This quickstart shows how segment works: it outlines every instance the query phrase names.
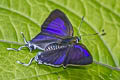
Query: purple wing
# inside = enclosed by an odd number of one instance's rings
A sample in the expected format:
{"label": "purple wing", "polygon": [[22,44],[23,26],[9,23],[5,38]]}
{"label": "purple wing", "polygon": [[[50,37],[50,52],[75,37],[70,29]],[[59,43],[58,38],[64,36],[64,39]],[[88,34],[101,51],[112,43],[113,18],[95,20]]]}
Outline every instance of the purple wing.
{"label": "purple wing", "polygon": [[72,37],[73,35],[73,30],[72,26],[70,22],[64,13],[57,9],[53,11],[45,21],[42,26],[41,32],[42,31],[44,33],[45,33],[59,37],[63,38],[68,37]]}
{"label": "purple wing", "polygon": [[[86,65],[92,63],[93,59],[92,61],[92,57],[88,50],[82,45],[80,44],[73,44],[75,45],[66,46],[62,45],[56,46],[57,45],[52,45],[46,48],[50,49],[49,50],[44,52],[39,55],[38,56],[38,60],[37,60],[39,64],[39,61],[43,63],[44,64],[52,65],[56,66],[60,66],[62,63],[64,67],[65,66],[68,64],[81,65]],[[55,48],[57,47],[58,49]]]}
{"label": "purple wing", "polygon": [[71,24],[67,17],[66,17],[64,13],[59,10],[54,10],[45,21],[42,26],[41,31],[37,36],[30,41],[31,44],[36,44],[34,45],[41,47],[39,48],[44,48],[48,45],[52,43],[56,43],[61,42],[61,40],[67,37],[72,37],[73,35],[73,29]]}
{"label": "purple wing", "polygon": [[[48,48],[50,50],[45,50],[47,51],[43,52],[39,55],[37,55],[38,59],[37,57],[38,60],[37,61],[39,64],[39,61],[41,65],[41,63],[44,64],[57,66],[61,66],[59,65],[63,64],[64,61],[66,56],[66,48],[60,48],[59,46],[53,45],[45,48]],[[59,47],[60,49],[55,50],[51,50],[56,48],[55,47]],[[53,49],[50,49],[51,48]]]}
{"label": "purple wing", "polygon": [[83,65],[91,64],[93,61],[91,54],[89,52],[83,44],[77,44],[79,43],[72,45],[74,46],[69,47],[69,52],[68,50],[67,57],[66,56],[65,60],[63,64],[65,66],[68,64]]}

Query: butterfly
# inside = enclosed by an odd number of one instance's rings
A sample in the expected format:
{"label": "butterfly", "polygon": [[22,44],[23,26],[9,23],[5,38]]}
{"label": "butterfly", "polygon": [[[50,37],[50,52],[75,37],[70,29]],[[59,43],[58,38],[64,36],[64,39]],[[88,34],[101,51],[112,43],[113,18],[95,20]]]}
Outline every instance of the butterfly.
{"label": "butterfly", "polygon": [[41,52],[41,50],[33,59],[32,57],[28,64],[23,63],[19,61],[17,61],[17,63],[22,64],[26,66],[29,66],[32,62],[34,59],[39,64],[43,64],[50,65],[55,67],[59,67],[61,66],[66,67],[68,65],[84,65],[91,64],[93,61],[93,59],[90,53],[86,47],[83,44],[79,43],[80,38],[75,36],[74,38],[73,35],[73,28],[70,22],[65,14],[61,11],[57,9],[53,11],[52,11],[50,15],[48,17],[43,24],[41,28],[41,32],[34,38],[29,42],[27,43],[30,44],[28,47],[34,47],[31,49],[40,48],[44,49],[45,50]]}

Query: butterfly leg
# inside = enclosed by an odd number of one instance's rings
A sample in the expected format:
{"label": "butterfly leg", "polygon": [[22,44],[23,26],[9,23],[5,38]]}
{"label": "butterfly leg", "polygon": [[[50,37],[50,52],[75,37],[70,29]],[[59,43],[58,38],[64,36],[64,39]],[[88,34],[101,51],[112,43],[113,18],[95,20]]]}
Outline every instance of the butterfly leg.
{"label": "butterfly leg", "polygon": [[25,37],[24,36],[23,32],[21,32],[21,34],[24,40],[25,44],[27,44],[28,43]]}
{"label": "butterfly leg", "polygon": [[15,61],[19,64],[23,64],[21,65],[27,66],[31,65],[31,64],[35,57],[33,58],[31,58],[28,64],[20,62],[21,61]]}
{"label": "butterfly leg", "polygon": [[12,50],[19,51],[23,48],[27,46],[22,46],[17,49],[15,48],[7,48],[7,50]]}
{"label": "butterfly leg", "polygon": [[[28,43],[25,37],[24,36],[23,32],[21,32],[21,34],[24,40],[25,44],[25,45],[18,48],[19,49],[13,48],[7,48],[7,50],[11,50],[20,51],[22,48],[27,47]],[[31,49],[30,48],[30,50],[31,50]]]}
{"label": "butterfly leg", "polygon": [[40,50],[35,57],[34,59],[37,63],[38,61],[38,64],[42,64],[41,60],[39,60],[39,56],[40,56],[42,52]]}

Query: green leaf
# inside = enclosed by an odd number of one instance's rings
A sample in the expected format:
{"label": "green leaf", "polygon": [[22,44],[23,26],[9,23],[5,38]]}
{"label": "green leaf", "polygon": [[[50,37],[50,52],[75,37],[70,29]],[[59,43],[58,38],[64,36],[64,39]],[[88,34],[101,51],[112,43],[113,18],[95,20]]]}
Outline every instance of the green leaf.
{"label": "green leaf", "polygon": [[[120,23],[119,25],[120,19],[120,2],[115,0],[1,0],[0,3],[0,80],[20,79],[35,80],[89,80],[119,80],[120,78],[120,71],[118,70],[119,66],[120,66],[120,55],[119,57],[120,49]],[[25,49],[18,52],[14,51],[7,51],[6,48],[17,48],[21,46],[21,44],[24,44],[22,37],[20,33],[21,32],[23,32],[28,41],[29,40],[30,40],[41,31],[40,30],[41,25],[48,16],[53,9],[59,9],[65,13],[67,15],[73,26],[75,36],[77,36],[78,28],[80,25],[81,19],[83,15],[85,18],[83,23],[80,29],[80,31],[82,35],[87,34],[97,33],[104,29],[107,34],[108,35],[102,36],[98,35],[94,36],[82,36],[82,42],[88,49],[92,55],[95,62],[100,62],[105,65],[98,64],[94,63],[90,65],[82,66],[70,66],[65,69],[61,68],[63,67],[57,68],[45,65],[39,65],[35,62],[33,62],[33,64],[28,67],[26,67],[22,65],[16,63],[17,60],[19,60],[26,63],[38,53],[34,52],[30,53],[28,49]],[[113,69],[105,66],[106,64],[115,68],[116,67],[117,69]]]}

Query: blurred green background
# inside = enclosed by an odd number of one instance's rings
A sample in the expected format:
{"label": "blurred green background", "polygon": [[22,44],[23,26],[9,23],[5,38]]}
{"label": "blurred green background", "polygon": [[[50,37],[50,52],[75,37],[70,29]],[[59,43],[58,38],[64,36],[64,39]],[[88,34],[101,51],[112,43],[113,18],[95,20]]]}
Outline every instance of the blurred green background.
{"label": "blurred green background", "polygon": [[120,68],[120,14],[120,1],[118,0],[0,0],[0,80],[12,80],[16,79],[33,80],[120,80],[120,71],[111,69],[101,65],[95,64],[94,63],[90,65],[84,66],[73,67],[71,66],[64,69],[62,67],[58,68],[55,68],[50,66],[42,65],[38,65],[38,64],[34,62],[31,66],[27,67],[21,65],[16,63],[16,59],[26,63],[33,57],[38,53],[34,52],[30,53],[28,49],[21,50],[20,52],[12,51],[7,51],[6,48],[10,47],[17,48],[22,44],[24,44],[23,39],[20,33],[21,32],[23,32],[28,41],[29,40],[30,40],[36,35],[40,32],[41,25],[48,16],[50,12],[56,9],[59,9],[65,13],[71,22],[73,26],[74,30],[74,35],[78,36],[77,34],[80,24],[82,16],[85,16],[83,24],[82,22],[82,26],[80,29],[81,34],[89,34],[99,32],[103,29],[104,29],[107,34],[108,35],[102,36],[97,35],[95,36],[83,36],[81,41],[88,49],[92,55],[94,60],[95,61],[115,67]]}

